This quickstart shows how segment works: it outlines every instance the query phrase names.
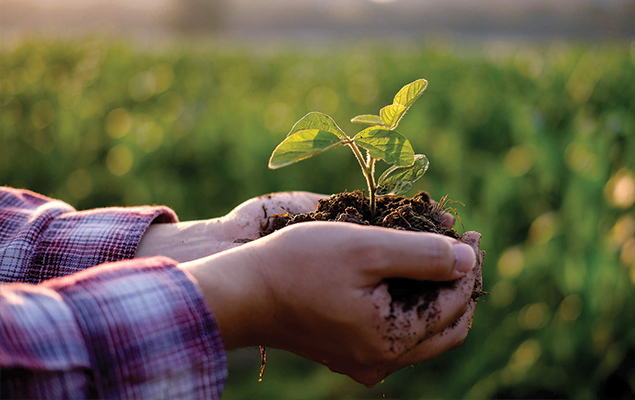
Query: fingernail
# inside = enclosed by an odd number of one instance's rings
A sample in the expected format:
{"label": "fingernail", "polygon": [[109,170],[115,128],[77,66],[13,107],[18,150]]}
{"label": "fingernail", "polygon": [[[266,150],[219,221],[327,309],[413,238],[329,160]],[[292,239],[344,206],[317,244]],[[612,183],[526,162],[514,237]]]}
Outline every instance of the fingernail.
{"label": "fingernail", "polygon": [[451,228],[454,225],[455,221],[455,217],[448,213],[444,213],[441,217],[441,221],[443,226],[447,228]]}
{"label": "fingernail", "polygon": [[455,268],[456,271],[464,274],[473,269],[476,262],[476,258],[475,254],[473,250],[469,245],[462,243],[457,243],[453,245],[455,253],[455,257],[456,261]]}

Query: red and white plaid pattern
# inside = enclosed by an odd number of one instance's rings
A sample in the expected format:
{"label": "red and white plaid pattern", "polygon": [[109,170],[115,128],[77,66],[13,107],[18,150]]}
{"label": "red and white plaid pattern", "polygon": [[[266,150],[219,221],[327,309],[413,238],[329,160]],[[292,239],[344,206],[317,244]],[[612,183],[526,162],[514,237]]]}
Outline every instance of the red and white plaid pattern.
{"label": "red and white plaid pattern", "polygon": [[0,279],[6,282],[44,282],[37,285],[6,283],[0,286],[0,398],[220,398],[227,377],[226,356],[216,323],[199,290],[173,260],[162,257],[113,262],[90,268],[100,263],[131,258],[147,226],[154,221],[176,221],[173,211],[163,207],[111,208],[77,213],[69,205],[26,191],[0,187]]}

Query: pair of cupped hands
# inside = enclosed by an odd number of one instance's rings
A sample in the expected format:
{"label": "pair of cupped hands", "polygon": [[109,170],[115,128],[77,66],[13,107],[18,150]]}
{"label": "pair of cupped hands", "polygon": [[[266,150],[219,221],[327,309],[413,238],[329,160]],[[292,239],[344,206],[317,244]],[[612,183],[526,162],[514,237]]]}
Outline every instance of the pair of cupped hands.
{"label": "pair of cupped hands", "polygon": [[[267,223],[266,215],[278,213],[299,213],[313,211],[322,195],[305,192],[282,192],[248,200],[223,217],[209,220],[152,225],[142,239],[136,257],[163,255],[173,258],[199,287],[215,317],[226,349],[261,345],[287,350],[324,365],[370,387],[401,368],[431,359],[462,344],[468,333],[475,304],[471,294],[476,280],[480,280],[481,257],[479,249],[480,234],[468,231],[460,242],[438,234],[412,232],[340,222],[311,222],[293,225],[259,239],[260,226]],[[385,280],[391,278],[407,278],[416,280],[441,281],[457,280],[456,284],[441,289],[438,298],[422,313],[415,307],[404,311],[402,307],[391,307],[391,297]],[[444,225],[452,226],[454,217],[444,214]]]}

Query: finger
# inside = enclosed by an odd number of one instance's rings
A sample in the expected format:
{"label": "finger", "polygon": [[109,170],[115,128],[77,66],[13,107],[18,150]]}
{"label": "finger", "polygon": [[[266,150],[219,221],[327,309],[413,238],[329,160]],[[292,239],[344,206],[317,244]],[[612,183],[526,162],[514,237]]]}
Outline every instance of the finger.
{"label": "finger", "polygon": [[477,296],[475,297],[477,298],[483,294],[482,269],[485,252],[480,250],[481,234],[473,231],[469,231],[460,236],[460,241],[471,246],[476,255],[476,265],[474,269],[475,275],[475,285],[473,290]]}
{"label": "finger", "polygon": [[281,192],[259,197],[258,199],[261,206],[265,207],[269,215],[285,213],[294,214],[307,213],[315,210],[319,200],[322,199],[328,198],[328,196],[309,192],[296,191],[294,192]]}
{"label": "finger", "polygon": [[[440,288],[438,298],[435,304],[428,307],[424,313],[424,318],[419,318],[420,322],[425,320],[428,325],[423,328],[427,331],[428,337],[433,333],[435,334],[449,326],[455,325],[459,316],[464,315],[465,307],[469,313],[473,312],[477,299],[482,291],[482,262],[483,252],[479,250],[480,240],[481,235],[476,232],[468,232],[461,237],[462,241],[470,244],[477,255],[477,260],[475,268],[468,272],[465,277],[452,282],[450,286],[445,286]],[[419,340],[428,338],[424,335],[419,338]],[[440,308],[438,312],[434,309],[436,307]]]}
{"label": "finger", "polygon": [[[436,357],[445,352],[461,345],[465,339],[471,327],[474,310],[479,296],[474,296],[482,291],[482,268],[483,252],[479,250],[481,235],[476,232],[467,232],[460,238],[464,242],[470,244],[473,248],[477,255],[477,266],[468,274],[474,278],[471,290],[468,290],[470,296],[466,311],[442,330],[427,338],[424,336],[420,338],[398,358],[391,362],[383,365],[383,369],[378,369],[377,374],[380,380],[393,372],[409,365],[413,365]],[[461,279],[466,282],[466,277]]]}
{"label": "finger", "polygon": [[389,351],[398,355],[407,351],[421,342],[440,332],[457,320],[468,308],[474,286],[476,272],[474,271],[449,285],[432,282],[416,282],[408,287],[406,295],[400,294],[394,287],[395,281],[383,283],[373,290],[372,296],[376,299],[374,304],[378,308],[382,321],[390,321],[382,326],[382,337],[389,338],[390,344]]}
{"label": "finger", "polygon": [[305,213],[315,210],[319,200],[329,196],[307,192],[281,192],[261,196],[247,200],[241,204],[224,217],[223,220],[242,220],[247,222],[252,221],[261,222],[265,222],[267,217],[274,214],[288,213],[292,214]]}
{"label": "finger", "polygon": [[392,373],[405,367],[427,361],[437,357],[442,354],[459,346],[464,342],[470,329],[471,322],[473,315],[475,302],[472,301],[463,315],[462,315],[453,323],[442,331],[427,339],[421,341],[412,348],[397,359],[384,367],[383,373],[384,377]]}
{"label": "finger", "polygon": [[442,226],[449,229],[450,228],[454,225],[455,221],[455,217],[452,215],[448,213],[443,213],[441,216],[440,221],[441,219]]}
{"label": "finger", "polygon": [[363,368],[351,369],[348,375],[358,382],[365,385],[370,388],[384,379],[389,375],[403,368],[436,358],[442,354],[461,345],[467,336],[473,312],[473,307],[471,307],[450,326],[444,330],[427,339],[419,341],[410,349],[397,358],[389,362],[377,366],[373,368]]}
{"label": "finger", "polygon": [[[476,266],[467,276],[456,281],[458,287],[451,289],[442,288],[441,292],[463,292],[463,296],[469,295],[467,309],[458,319],[449,318],[453,321],[440,332],[435,334],[433,337],[438,336],[443,336],[449,334],[453,338],[460,338],[456,335],[463,335],[460,339],[456,341],[456,347],[463,341],[471,325],[473,313],[480,294],[482,293],[482,266],[483,252],[479,250],[480,241],[481,235],[476,232],[468,232],[461,237],[461,240],[470,243],[478,254]],[[443,299],[443,294],[458,294],[456,293],[440,293],[439,300],[439,304],[446,304]],[[424,337],[419,339],[417,346],[424,340],[427,344],[429,339]],[[438,326],[442,326],[446,321],[440,321]],[[416,361],[408,360],[413,364],[422,361]],[[426,320],[430,319],[429,315]]]}
{"label": "finger", "polygon": [[481,234],[477,232],[473,231],[469,231],[460,236],[460,240],[471,247],[477,256],[477,264],[482,265],[483,258],[484,256],[484,252],[480,250]]}
{"label": "finger", "polygon": [[347,243],[354,252],[356,257],[363,257],[376,277],[383,279],[396,277],[420,280],[433,280],[437,281],[458,279],[472,269],[476,263],[476,256],[471,247],[450,238],[441,235],[430,233],[410,232],[363,226],[354,226],[359,232],[349,237]]}
{"label": "finger", "polygon": [[[449,213],[445,212],[441,215],[440,219],[442,226],[449,229],[450,227],[451,229],[455,222],[455,217]],[[429,202],[433,205],[434,205],[438,203],[433,200]]]}
{"label": "finger", "polygon": [[[458,307],[458,313],[450,317],[451,323],[430,336],[424,336],[411,342],[404,348],[399,348],[408,340],[401,340],[405,337],[410,338],[414,332],[410,328],[416,328],[416,324],[412,324],[412,319],[406,321],[402,318],[387,317],[391,322],[392,329],[384,334],[384,338],[389,338],[391,350],[401,353],[398,357],[382,363],[373,368],[359,369],[358,376],[352,376],[356,381],[371,387],[392,373],[407,366],[417,364],[434,358],[449,350],[458,347],[465,339],[470,328],[476,301],[469,299],[467,307]],[[396,333],[395,327],[403,334],[400,338]],[[423,320],[428,319],[424,316]]]}

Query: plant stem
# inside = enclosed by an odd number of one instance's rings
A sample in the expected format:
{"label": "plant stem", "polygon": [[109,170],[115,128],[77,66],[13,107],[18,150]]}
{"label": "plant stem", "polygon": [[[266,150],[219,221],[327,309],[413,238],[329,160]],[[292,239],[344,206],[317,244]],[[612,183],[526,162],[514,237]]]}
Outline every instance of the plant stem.
{"label": "plant stem", "polygon": [[371,216],[375,217],[374,216],[376,212],[376,184],[374,176],[375,174],[375,165],[376,159],[372,158],[368,152],[367,154],[367,165],[369,168],[369,174],[367,177],[369,189]]}
{"label": "plant stem", "polygon": [[370,202],[370,207],[371,215],[374,216],[376,211],[376,198],[375,194],[376,186],[374,176],[375,159],[368,154],[368,158],[367,163],[364,159],[358,147],[352,140],[347,142],[347,143],[354,153],[361,168],[368,185]]}

